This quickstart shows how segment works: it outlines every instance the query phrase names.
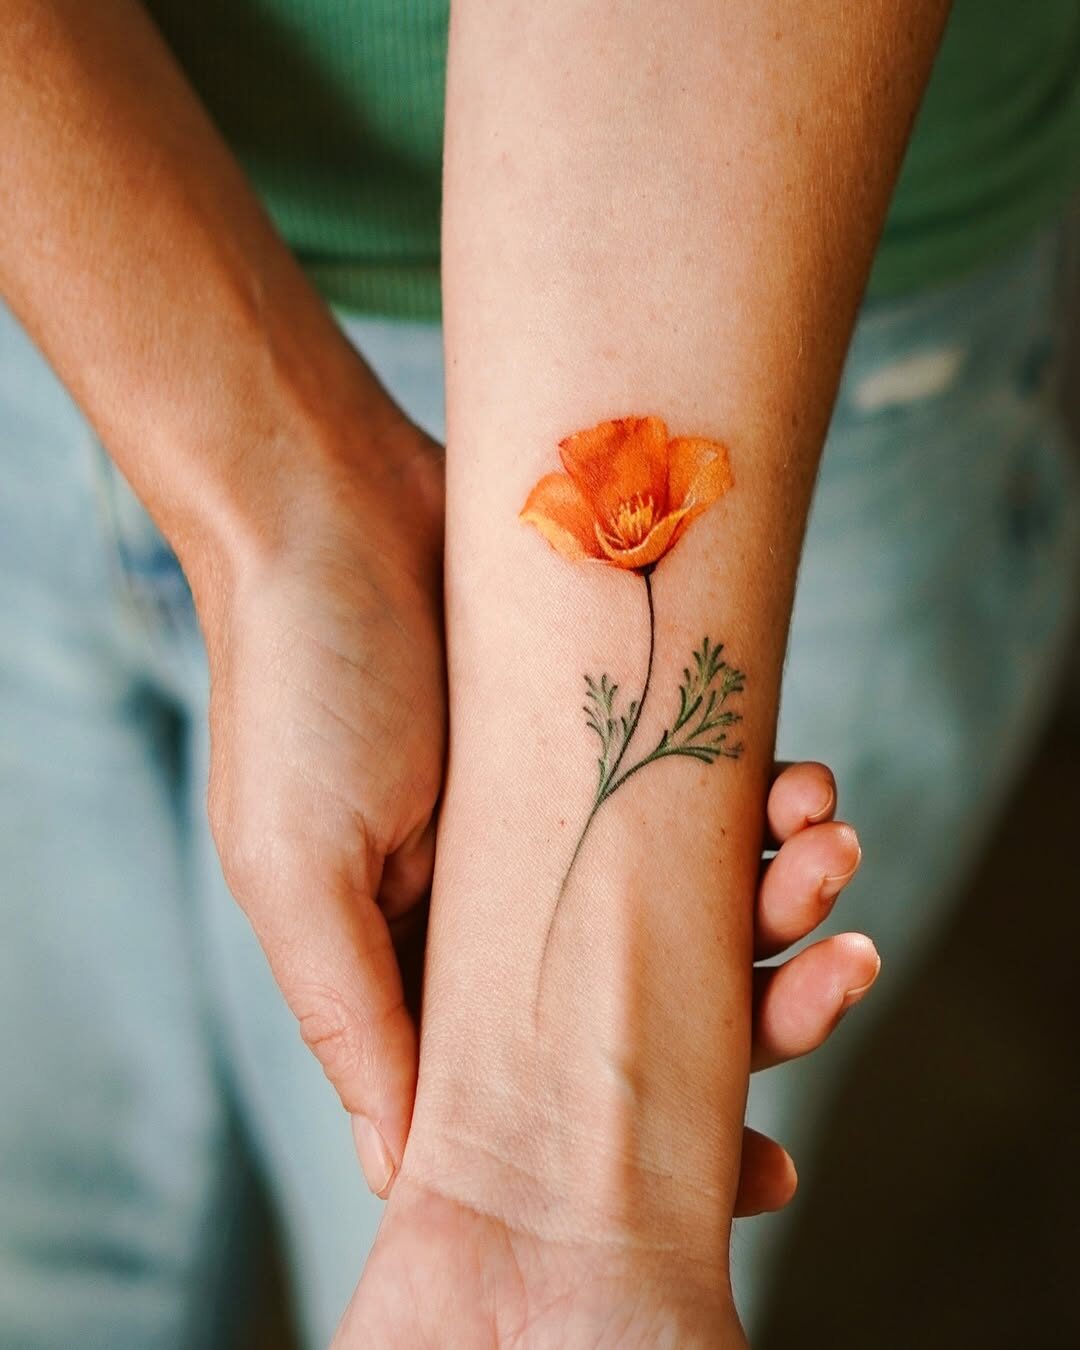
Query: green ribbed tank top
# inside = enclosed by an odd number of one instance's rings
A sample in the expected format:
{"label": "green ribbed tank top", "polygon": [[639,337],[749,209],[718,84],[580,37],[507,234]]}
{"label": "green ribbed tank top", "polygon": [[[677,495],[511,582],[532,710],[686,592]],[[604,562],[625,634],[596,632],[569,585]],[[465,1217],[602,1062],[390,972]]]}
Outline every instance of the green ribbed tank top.
{"label": "green ribbed tank top", "polygon": [[[431,320],[439,316],[439,215],[448,0],[149,0],[147,5],[293,250],[325,297],[343,310]],[[1080,0],[1043,0],[1024,6],[1013,0],[957,0],[904,165],[871,276],[870,295],[893,295],[942,281],[994,258],[1060,208],[1080,178]]]}

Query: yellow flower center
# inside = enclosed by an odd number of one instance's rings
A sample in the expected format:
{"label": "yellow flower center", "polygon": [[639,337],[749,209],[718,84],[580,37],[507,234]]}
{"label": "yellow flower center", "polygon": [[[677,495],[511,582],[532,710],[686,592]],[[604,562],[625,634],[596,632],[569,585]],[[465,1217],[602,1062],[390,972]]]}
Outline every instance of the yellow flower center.
{"label": "yellow flower center", "polygon": [[609,520],[605,536],[612,547],[627,549],[640,545],[654,526],[656,513],[654,501],[651,494],[636,494],[630,498],[621,502]]}

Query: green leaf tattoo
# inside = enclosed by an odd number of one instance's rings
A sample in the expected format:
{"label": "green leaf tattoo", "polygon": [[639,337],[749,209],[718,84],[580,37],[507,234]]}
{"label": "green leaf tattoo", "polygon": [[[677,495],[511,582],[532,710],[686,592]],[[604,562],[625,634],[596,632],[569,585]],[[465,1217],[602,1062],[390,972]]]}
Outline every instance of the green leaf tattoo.
{"label": "green leaf tattoo", "polygon": [[711,765],[721,758],[738,759],[743,751],[742,742],[730,740],[730,729],[742,720],[742,714],[726,706],[729,699],[745,689],[745,675],[722,658],[723,647],[706,636],[692,655],[691,665],[685,668],[678,692],[678,710],[670,726],[663,731],[656,745],[625,769],[622,765],[635,733],[650,689],[655,641],[655,612],[650,569],[640,572],[646,588],[649,623],[649,656],[642,694],[620,711],[618,699],[619,687],[605,672],[598,681],[586,673],[584,710],[587,726],[600,738],[599,774],[595,797],[568,865],[559,891],[560,900],[592,823],[601,806],[634,775],[649,764],[678,755]]}

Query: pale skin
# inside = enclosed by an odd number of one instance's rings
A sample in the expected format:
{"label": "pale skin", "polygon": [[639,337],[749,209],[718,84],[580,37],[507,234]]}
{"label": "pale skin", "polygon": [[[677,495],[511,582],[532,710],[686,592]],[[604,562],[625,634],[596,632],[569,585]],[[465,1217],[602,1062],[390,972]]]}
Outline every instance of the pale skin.
{"label": "pale skin", "polygon": [[[443,243],[448,415],[447,622],[452,740],[435,875],[420,1079],[411,1136],[374,1253],[339,1335],[339,1345],[711,1346],[743,1343],[727,1274],[751,1039],[750,920],[783,651],[808,500],[847,342],[904,145],[944,25],[945,3],[832,3],[549,4],[457,2],[451,20]],[[534,973],[596,772],[580,714],[582,673],[610,670],[635,690],[644,684],[644,601],[637,577],[557,555],[517,514],[566,434],[627,414],[661,414],[674,434],[715,438],[729,445],[735,484],[659,566],[652,583],[658,619],[653,687],[673,689],[692,645],[710,632],[747,675],[738,763],[656,765],[606,803],[578,859],[544,967],[543,1017],[534,1019]],[[663,708],[649,705],[647,743],[663,726]],[[423,1299],[408,1299],[413,1270],[423,1270]]]}
{"label": "pale skin", "polygon": [[[375,1190],[394,1192],[378,1247],[340,1337],[411,1346],[437,1339],[448,1309],[490,1343],[603,1344],[596,1327],[625,1325],[621,1344],[717,1343],[740,1336],[725,1288],[730,1214],[784,1203],[794,1184],[786,1155],[752,1135],[740,1159],[742,1105],[751,1057],[751,926],[779,671],[802,521],[845,342],[900,153],[944,16],[945,4],[838,6],[683,6],[657,31],[648,6],[454,7],[445,241],[450,467],[447,613],[454,736],[435,890],[423,1072],[408,1154],[418,1058],[387,922],[408,914],[429,890],[446,733],[441,581],[443,497],[440,451],[401,414],[352,350],[282,244],[138,6],[128,1],[0,0],[1,286],[176,549],[192,585],[212,669],[212,819],[227,878],[258,933],[283,992],[356,1125],[359,1153]],[[590,662],[640,660],[639,613],[614,576],[576,572],[521,526],[515,513],[560,436],[601,416],[640,410],[731,443],[739,489],[665,564],[669,673],[704,626],[718,631],[753,675],[746,760],[703,781],[691,766],[610,804],[579,864],[579,896],[551,956],[557,997],[541,1031],[523,1030],[524,981],[566,859],[559,820],[589,794],[577,682]],[[825,771],[808,765],[777,781],[768,808],[782,850],[763,880],[756,912],[759,953],[778,950],[819,922],[858,857],[851,830],[828,821],[834,797]],[[761,1067],[815,1047],[878,968],[871,944],[855,937],[822,944],[790,962],[758,999],[753,1056]],[[416,1251],[434,1252],[421,1305],[402,1295]],[[460,1279],[460,1263],[494,1272],[490,1288]],[[649,192],[625,191],[647,165]],[[695,1084],[692,1110],[673,1084]],[[490,829],[482,858],[468,843]]]}

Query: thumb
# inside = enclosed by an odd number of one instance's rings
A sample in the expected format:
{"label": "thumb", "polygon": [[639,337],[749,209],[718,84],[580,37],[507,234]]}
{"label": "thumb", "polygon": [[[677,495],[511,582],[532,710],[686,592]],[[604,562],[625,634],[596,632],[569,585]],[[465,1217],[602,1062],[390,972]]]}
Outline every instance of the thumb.
{"label": "thumb", "polygon": [[253,904],[238,895],[257,933],[281,991],[297,1019],[303,1039],[313,1052],[352,1118],[355,1144],[368,1184],[374,1193],[385,1197],[400,1165],[411,1120],[417,1077],[417,1034],[404,999],[401,975],[387,922],[371,896],[360,894],[344,880],[327,886],[324,874],[322,885],[300,883],[289,896],[268,903],[265,893]]}
{"label": "thumb", "polygon": [[421,901],[431,890],[434,862],[436,832],[435,817],[433,813],[409,834],[398,848],[387,855],[384,862],[378,896],[379,907],[392,923],[418,906]]}

